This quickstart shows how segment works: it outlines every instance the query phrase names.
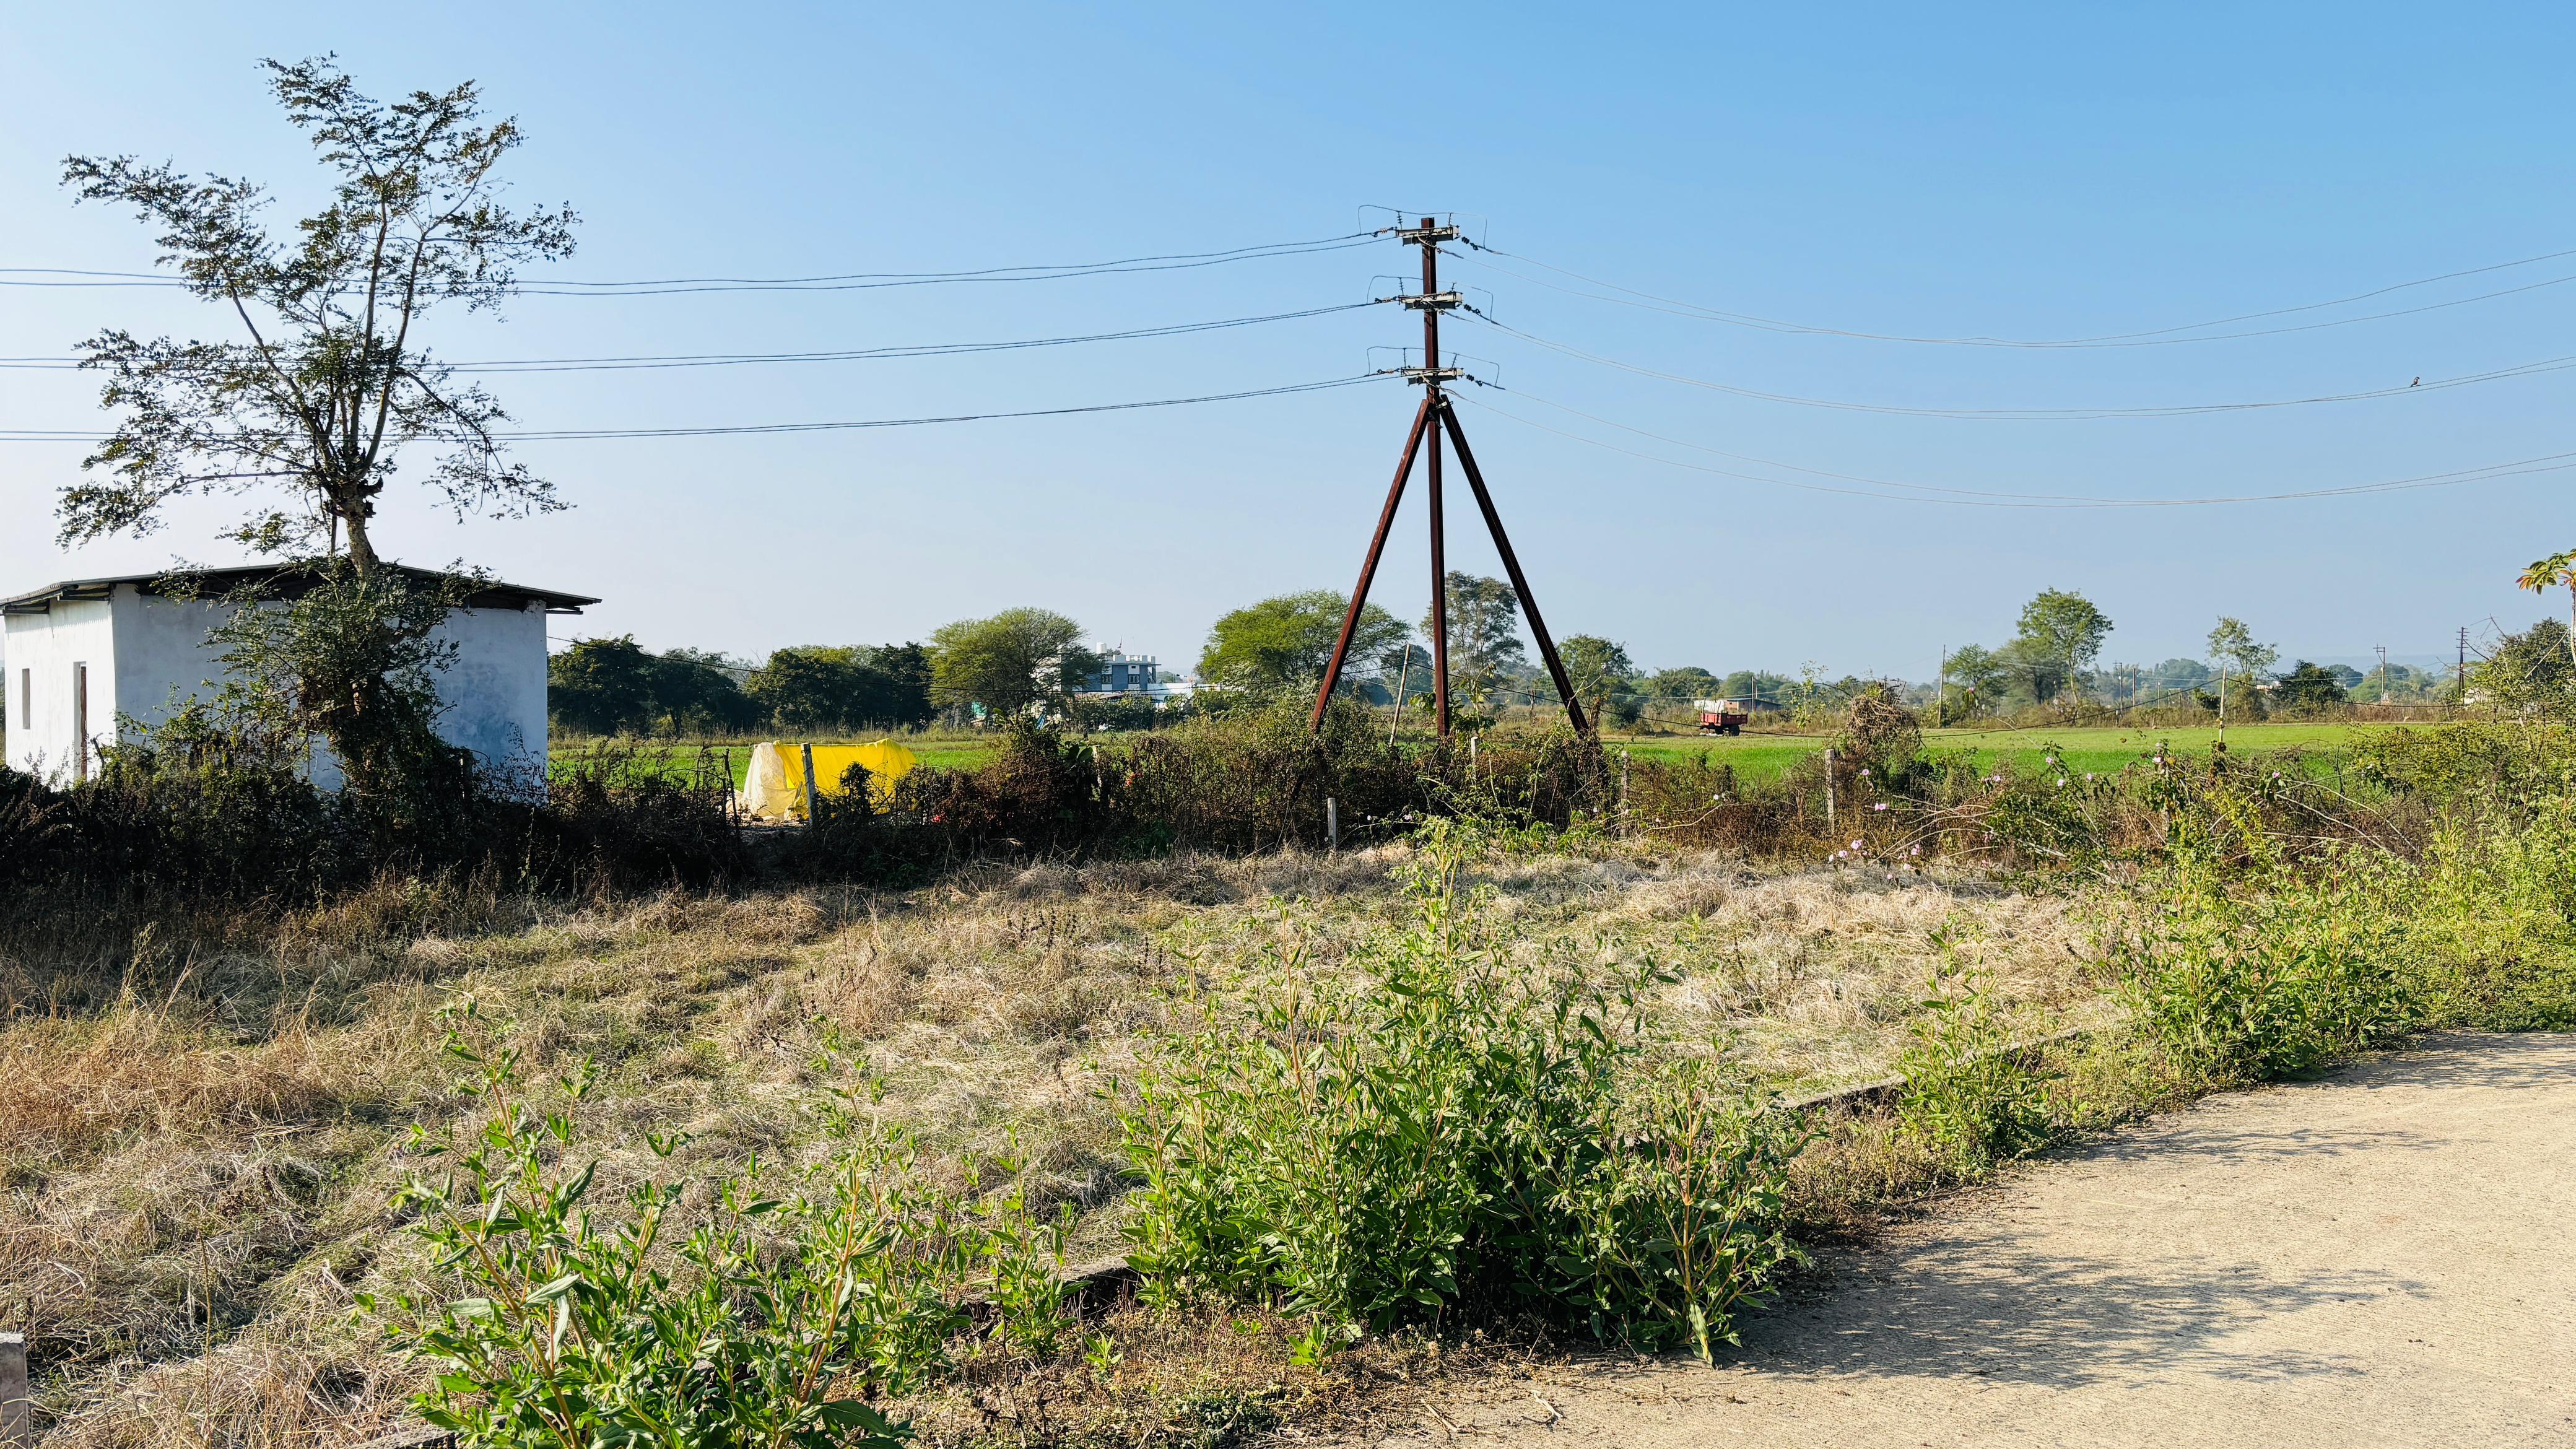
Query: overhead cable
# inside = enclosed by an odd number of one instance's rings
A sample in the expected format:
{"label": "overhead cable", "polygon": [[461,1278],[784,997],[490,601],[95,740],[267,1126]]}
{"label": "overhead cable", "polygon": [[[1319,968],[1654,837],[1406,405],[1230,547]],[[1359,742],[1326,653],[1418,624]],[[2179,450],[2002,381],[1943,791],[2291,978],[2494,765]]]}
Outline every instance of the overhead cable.
{"label": "overhead cable", "polygon": [[[837,274],[800,277],[760,278],[695,277],[606,281],[541,278],[514,285],[514,294],[534,296],[632,296],[771,291],[849,291],[911,286],[1048,281],[1091,276],[1181,270],[1347,249],[1371,244],[1377,233],[1363,232],[1299,242],[1273,243],[1218,252],[1139,257],[1080,264],[1038,264],[950,272]],[[0,286],[55,288],[120,287],[188,288],[188,281],[161,273],[107,272],[49,268],[0,268]]]}
{"label": "overhead cable", "polygon": [[1473,256],[1461,259],[1548,289],[1604,302],[1767,331],[1924,345],[2037,349],[2078,349],[2160,346],[2243,339],[2331,328],[2411,315],[2510,296],[2576,281],[2576,273],[2438,303],[2305,324],[2212,334],[2207,329],[2343,306],[2414,288],[2574,256],[2574,248],[2384,286],[2340,298],[2131,333],[2060,339],[2015,339],[1986,336],[1945,337],[1873,332],[1794,322],[1719,309],[1621,286],[1531,258],[1466,240],[1465,245],[1485,255],[1504,257],[1622,295],[1608,296],[1568,288]]}
{"label": "overhead cable", "polygon": [[[1463,394],[1451,393],[1451,400],[1475,406],[1530,428],[1598,448],[1671,467],[1806,491],[1880,500],[1967,507],[2045,509],[2160,508],[2229,505],[2363,495],[2450,486],[2576,469],[2576,451],[2482,466],[2351,485],[2260,494],[2173,498],[1996,493],[1918,485],[1769,464],[1873,486],[1843,487],[1804,482],[1686,461],[1622,446],[1549,425]],[[1668,444],[1713,453],[1721,451],[1631,427],[1550,403],[1579,416]]]}
{"label": "overhead cable", "polygon": [[[1321,381],[1203,395],[1028,410],[861,420],[687,427],[495,431],[490,436],[504,442],[561,441],[784,434],[877,429],[1141,410],[1288,395],[1335,389],[1372,381],[1388,373],[1366,373]],[[0,442],[99,442],[111,434],[57,430],[0,430]],[[220,438],[208,442],[209,449],[225,446]]]}
{"label": "overhead cable", "polygon": [[1730,395],[1794,406],[1888,415],[2010,422],[2049,422],[2190,416],[2361,401],[2424,393],[2576,368],[2576,355],[2545,359],[2466,375],[2342,393],[2267,400],[2132,407],[1970,409],[1921,407],[1780,394],[1651,368],[1586,351],[1499,322],[1470,305],[1458,309],[1500,331],[1537,346],[1604,367]]}
{"label": "overhead cable", "polygon": [[[902,345],[863,349],[783,353],[747,353],[478,360],[446,365],[459,373],[501,373],[635,370],[779,363],[802,363],[900,359],[985,353],[1184,335],[1328,315],[1380,305],[1376,300],[1241,318],[1045,338],[987,342]],[[85,364],[78,358],[0,358],[0,370],[77,370]]]}

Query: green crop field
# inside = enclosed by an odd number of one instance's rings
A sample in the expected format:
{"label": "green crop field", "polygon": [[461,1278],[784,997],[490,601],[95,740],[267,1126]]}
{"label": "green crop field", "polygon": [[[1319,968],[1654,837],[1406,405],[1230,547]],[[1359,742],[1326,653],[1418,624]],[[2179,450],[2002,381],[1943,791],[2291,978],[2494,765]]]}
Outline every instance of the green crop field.
{"label": "green crop field", "polygon": [[[2165,745],[2186,755],[2206,755],[2217,735],[2215,728],[2090,727],[2058,729],[1946,729],[1925,731],[1926,747],[1939,754],[1968,750],[1981,768],[2005,761],[2018,768],[2037,769],[2051,752],[2066,766],[2084,772],[2112,773]],[[1775,777],[1829,742],[1829,737],[1749,734],[1737,737],[1646,737],[1606,741],[1612,749],[1625,749],[1638,757],[1682,761],[1706,754],[1712,762],[1729,764],[1747,781]],[[2231,752],[2274,750],[2296,746],[2322,753],[2337,752],[2364,734],[2397,726],[2356,724],[2257,724],[2231,727],[2227,732]]]}
{"label": "green crop field", "polygon": [[[630,752],[641,761],[653,763],[676,773],[694,768],[703,747],[689,742],[610,742],[593,739],[556,741],[549,751],[550,768],[559,773],[607,753]],[[897,741],[915,754],[921,765],[949,769],[971,768],[991,758],[998,747],[996,739],[909,739]],[[755,741],[703,746],[720,762],[729,758],[732,782],[737,791],[743,787]],[[791,748],[800,742],[819,745],[868,743],[889,737],[876,736],[777,741]]]}
{"label": "green crop field", "polygon": [[[1938,754],[1969,750],[1980,769],[2003,762],[2035,771],[2052,752],[2070,769],[2110,774],[2166,745],[2184,755],[2205,755],[2218,734],[2214,728],[2087,727],[2058,729],[1945,729],[1925,731],[1926,747]],[[1754,734],[1733,737],[1669,736],[1607,737],[1604,744],[1639,758],[1681,762],[1705,755],[1714,763],[1728,764],[1748,783],[1777,777],[1831,741],[1828,735]],[[2363,734],[2399,727],[2373,724],[2255,724],[2230,727],[2228,737],[2232,751],[2247,752],[2299,747],[2330,758]],[[999,747],[998,736],[903,740],[925,766],[949,769],[971,768],[991,759]],[[683,743],[650,743],[619,747],[684,770],[698,758],[699,745]],[[559,741],[551,757],[560,770],[611,748],[598,741]],[[709,746],[720,759],[729,754],[735,787],[743,785],[751,743]],[[854,737],[812,740],[816,745],[866,742]]]}

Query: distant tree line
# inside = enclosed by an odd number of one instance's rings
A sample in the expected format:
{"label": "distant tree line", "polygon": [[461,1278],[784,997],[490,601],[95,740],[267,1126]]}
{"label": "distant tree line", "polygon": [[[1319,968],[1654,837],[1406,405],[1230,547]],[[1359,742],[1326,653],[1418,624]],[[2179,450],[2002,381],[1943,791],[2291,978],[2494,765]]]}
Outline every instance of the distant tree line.
{"label": "distant tree line", "polygon": [[1062,712],[1074,706],[1101,665],[1098,654],[1081,646],[1082,629],[1073,620],[1045,609],[1022,608],[942,626],[928,642],[858,646],[798,646],[778,649],[758,663],[685,647],[653,654],[629,636],[579,641],[550,659],[549,704],[553,724],[572,733],[671,736],[738,733],[770,729],[804,733],[922,725],[951,709],[971,717],[998,718],[1036,709]]}
{"label": "distant tree line", "polygon": [[[1328,588],[1265,597],[1216,619],[1197,662],[1199,691],[1190,703],[1105,695],[1091,688],[1103,665],[1075,620],[1045,609],[1021,608],[942,626],[927,643],[781,648],[757,663],[686,648],[653,654],[626,637],[580,641],[551,660],[551,704],[557,726],[576,733],[658,735],[844,730],[922,725],[949,711],[988,722],[1033,712],[1120,728],[1145,728],[1192,709],[1218,712],[1317,689],[1345,620],[1347,596]],[[1936,684],[1902,687],[1905,698],[1951,722],[2080,703],[2195,708],[2236,720],[2309,713],[2350,702],[2451,700],[2459,691],[2451,672],[2388,664],[2367,671],[2300,660],[2278,672],[2278,652],[2238,619],[2219,619],[2202,658],[2169,658],[2158,664],[2098,663],[2113,621],[2079,592],[2047,589],[2032,597],[2005,643],[1954,648]],[[1694,724],[1699,700],[1725,698],[1789,712],[1837,712],[1879,680],[1748,669],[1721,674],[1695,664],[1644,670],[1619,641],[1580,632],[1560,639],[1559,654],[1587,716],[1613,726]],[[1513,706],[1554,707],[1557,690],[1524,638],[1518,598],[1506,581],[1453,571],[1445,581],[1453,709],[1468,728]],[[1433,686],[1428,613],[1418,629],[1373,603],[1356,618],[1339,691],[1377,704],[1426,709]],[[2576,656],[2567,622],[2548,618],[2504,642],[2470,674],[2472,696],[2513,704],[2576,704]]]}

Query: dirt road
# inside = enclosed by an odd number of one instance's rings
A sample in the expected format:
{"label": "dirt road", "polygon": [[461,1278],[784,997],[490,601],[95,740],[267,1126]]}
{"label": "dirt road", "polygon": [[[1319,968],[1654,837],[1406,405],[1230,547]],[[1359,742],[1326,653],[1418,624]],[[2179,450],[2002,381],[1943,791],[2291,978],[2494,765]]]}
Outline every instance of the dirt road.
{"label": "dirt road", "polygon": [[1832,1291],[1747,1324],[1743,1350],[1712,1371],[1692,1361],[1592,1362],[1432,1393],[1412,1419],[1382,1422],[1372,1443],[1631,1446],[2186,1446],[2576,1445],[2576,1035],[2439,1038],[2319,1082],[2223,1096],[2086,1149],[2039,1162],[1840,1263]]}

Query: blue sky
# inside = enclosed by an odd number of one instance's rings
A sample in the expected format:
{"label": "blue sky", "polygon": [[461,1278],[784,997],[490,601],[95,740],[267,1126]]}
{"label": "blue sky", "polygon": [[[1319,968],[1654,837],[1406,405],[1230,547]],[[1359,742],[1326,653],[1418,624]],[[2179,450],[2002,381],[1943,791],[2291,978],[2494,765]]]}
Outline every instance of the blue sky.
{"label": "blue sky", "polygon": [[[130,216],[71,204],[56,182],[66,152],[132,152],[270,180],[291,216],[320,174],[259,88],[253,61],[330,51],[378,94],[472,78],[528,131],[515,193],[583,213],[576,278],[944,270],[1229,247],[1351,232],[1366,203],[1479,215],[1470,232],[1517,256],[1703,307],[1836,329],[1924,336],[2092,337],[2285,307],[2576,247],[2570,15],[2563,7],[1492,7],[1418,13],[1375,7],[443,7],[431,28],[379,8],[249,5],[10,8],[0,30],[0,266],[143,268],[152,250]],[[2568,542],[2570,472],[2313,501],[2157,509],[1972,508],[1821,492],[1673,467],[1530,427],[1488,407],[1638,452],[1836,488],[1832,473],[1985,493],[2177,498],[2342,487],[2576,451],[2567,371],[2356,402],[2174,417],[2000,422],[1767,402],[1611,369],[1461,320],[1448,339],[1499,372],[1464,415],[1554,629],[1623,639],[1641,662],[1929,675],[1942,645],[1999,640],[2034,590],[2080,588],[2114,617],[2113,657],[2192,655],[2218,613],[2241,615],[2291,657],[2448,656],[2456,626],[2525,625],[2547,606],[2510,588],[2520,563]],[[1189,662],[1218,612],[1275,591],[1348,586],[1415,398],[1387,381],[1327,393],[1102,416],[777,437],[527,444],[521,452],[577,506],[537,522],[455,524],[414,493],[388,510],[389,551],[606,597],[573,631],[734,650],[920,637],[946,620],[1022,603],[1060,608],[1107,641]],[[2392,319],[2197,345],[2043,351],[1918,345],[1737,326],[1567,294],[1565,276],[1472,254],[1447,268],[1513,327],[1583,353],[1766,393],[1919,409],[2127,408],[2286,399],[2395,387],[2575,354],[2576,281]],[[1417,331],[1386,307],[1226,332],[972,358],[505,377],[493,384],[528,427],[767,423],[1039,408],[1262,387],[1350,375]],[[432,338],[452,358],[795,350],[1043,336],[1250,315],[1358,300],[1412,258],[1385,244],[1242,266],[1028,285],[673,298],[522,298],[500,325],[455,318]],[[0,443],[0,592],[64,577],[218,558],[223,505],[179,509],[160,535],[66,551],[51,543],[53,494],[77,472],[77,447]],[[102,324],[218,335],[223,319],[151,291],[0,289],[0,356],[57,356]],[[94,426],[95,389],[78,374],[0,371],[0,429]],[[2576,276],[2574,255],[2249,327],[2329,320]],[[1415,618],[1426,595],[1419,505],[1409,508],[1376,597]],[[1462,493],[1451,505],[1453,564],[1495,569]],[[1741,465],[1683,443],[1816,471]]]}

